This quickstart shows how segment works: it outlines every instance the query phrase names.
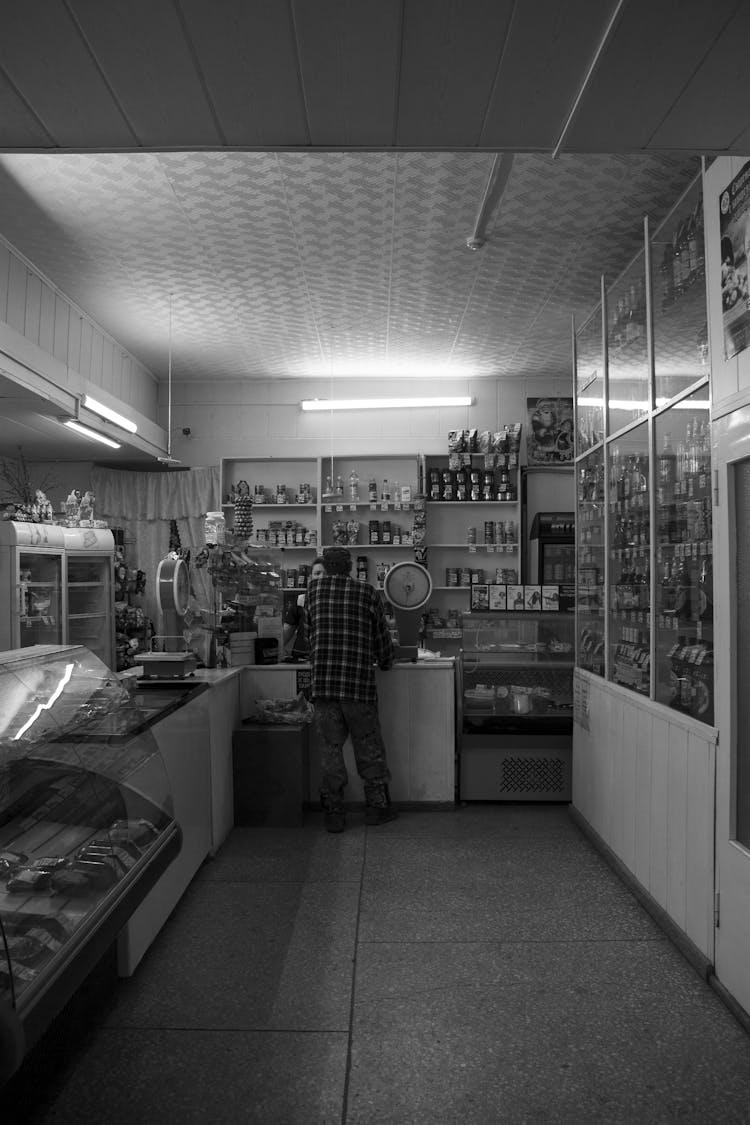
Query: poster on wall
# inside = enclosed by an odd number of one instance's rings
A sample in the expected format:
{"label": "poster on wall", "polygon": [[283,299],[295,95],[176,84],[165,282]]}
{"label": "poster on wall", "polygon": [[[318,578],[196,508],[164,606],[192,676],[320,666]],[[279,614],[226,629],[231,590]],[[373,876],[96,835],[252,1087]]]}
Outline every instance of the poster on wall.
{"label": "poster on wall", "polygon": [[574,451],[574,430],[573,399],[562,397],[527,398],[528,427],[527,432],[527,465],[563,465],[572,463]]}
{"label": "poster on wall", "polygon": [[721,249],[722,316],[725,360],[733,357],[750,345],[750,295],[748,289],[748,259],[750,255],[750,160],[719,196]]}

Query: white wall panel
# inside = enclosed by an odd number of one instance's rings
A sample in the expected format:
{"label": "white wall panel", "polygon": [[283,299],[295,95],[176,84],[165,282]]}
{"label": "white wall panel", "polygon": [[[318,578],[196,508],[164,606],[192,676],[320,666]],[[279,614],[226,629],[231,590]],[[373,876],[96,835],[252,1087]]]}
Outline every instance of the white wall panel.
{"label": "white wall panel", "polygon": [[[107,391],[125,406],[130,406],[156,424],[158,415],[157,384],[150,372],[73,305],[58,290],[6,244],[0,241],[0,325],[6,325],[27,342],[40,348],[43,353],[65,366],[58,370],[57,385],[79,394],[84,381]],[[123,362],[130,372],[128,380],[122,378]],[[43,364],[47,378],[49,374],[48,365]],[[21,359],[22,347],[14,358]]]}
{"label": "white wall panel", "polygon": [[575,723],[573,755],[573,805],[674,922],[707,957],[713,957],[713,832],[715,731],[596,678],[586,677],[589,687],[588,729]]}

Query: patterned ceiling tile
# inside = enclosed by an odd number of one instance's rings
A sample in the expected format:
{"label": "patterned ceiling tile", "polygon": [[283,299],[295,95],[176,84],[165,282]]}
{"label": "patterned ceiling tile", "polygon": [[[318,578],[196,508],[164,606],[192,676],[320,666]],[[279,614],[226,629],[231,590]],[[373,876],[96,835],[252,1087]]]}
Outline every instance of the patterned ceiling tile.
{"label": "patterned ceiling tile", "polygon": [[173,319],[172,354],[175,379],[289,378],[324,370],[351,374],[367,359],[400,366],[421,359],[440,369],[452,364],[480,375],[565,373],[570,368],[570,314],[582,319],[598,300],[600,272],[614,279],[638,250],[644,212],[660,220],[697,171],[697,160],[646,157],[517,155],[498,210],[488,221],[486,246],[475,254],[466,248],[493,164],[488,153],[348,153],[330,153],[11,154],[0,156],[0,232],[95,320],[162,379],[168,368],[170,293]]}

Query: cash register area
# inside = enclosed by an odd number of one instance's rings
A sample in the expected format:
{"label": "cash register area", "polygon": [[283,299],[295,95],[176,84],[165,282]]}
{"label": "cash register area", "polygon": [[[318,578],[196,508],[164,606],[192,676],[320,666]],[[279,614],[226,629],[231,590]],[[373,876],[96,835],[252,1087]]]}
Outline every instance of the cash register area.
{"label": "cash register area", "polygon": [[316,811],[298,828],[235,828],[217,855],[206,861],[132,979],[117,980],[107,958],[2,1093],[2,1122],[131,1125],[135,1122],[288,1125],[393,1125],[692,1122],[696,1125],[738,1125],[750,1121],[750,1037],[582,833],[563,804],[475,804],[450,810],[402,811],[399,820],[369,829],[355,810],[343,835],[326,834]]}

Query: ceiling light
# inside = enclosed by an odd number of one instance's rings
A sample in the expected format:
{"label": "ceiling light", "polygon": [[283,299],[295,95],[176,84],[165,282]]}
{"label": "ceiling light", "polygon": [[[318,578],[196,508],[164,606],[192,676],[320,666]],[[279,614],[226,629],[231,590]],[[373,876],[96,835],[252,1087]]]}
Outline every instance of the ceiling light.
{"label": "ceiling light", "polygon": [[116,442],[105,436],[72,419],[64,420],[64,425],[86,437],[91,440],[97,441],[114,449],[122,448],[120,443]]}
{"label": "ceiling light", "polygon": [[82,400],[82,405],[87,409],[114,423],[121,428],[133,434],[137,433],[137,425],[129,419],[114,410],[103,404],[88,394],[84,394]]}
{"label": "ceiling light", "polygon": [[388,398],[373,398],[328,400],[324,399],[302,400],[301,409],[306,412],[315,411],[406,408],[433,407],[463,407],[472,405],[475,399],[471,396],[449,396],[427,397],[418,397]]}
{"label": "ceiling light", "polygon": [[486,243],[486,234],[487,228],[504,194],[514,161],[514,153],[503,153],[495,156],[479,209],[476,217],[472,234],[466,241],[467,248],[473,251],[479,250]]}

